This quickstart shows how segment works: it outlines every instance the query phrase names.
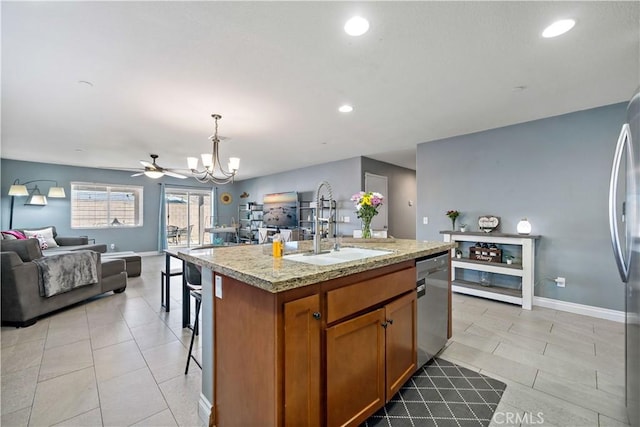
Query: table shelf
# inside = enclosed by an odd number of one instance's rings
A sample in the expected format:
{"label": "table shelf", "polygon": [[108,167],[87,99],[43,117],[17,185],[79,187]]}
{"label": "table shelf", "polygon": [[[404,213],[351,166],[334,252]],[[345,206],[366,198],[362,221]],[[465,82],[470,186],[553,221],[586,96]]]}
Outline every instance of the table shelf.
{"label": "table shelf", "polygon": [[482,297],[495,300],[521,305],[523,300],[521,289],[514,289],[495,286],[483,286],[477,283],[464,280],[457,280],[452,282],[452,291],[458,293]]}
{"label": "table shelf", "polygon": [[[452,291],[506,302],[521,305],[523,309],[531,310],[534,290],[535,252],[535,242],[541,237],[536,235],[524,235],[499,233],[460,232],[454,231],[441,231],[445,242],[472,242],[489,243],[497,245],[517,246],[521,257],[516,260],[520,263],[507,264],[502,262],[492,262],[467,258],[455,258],[456,249],[452,249],[451,275]],[[516,289],[497,286],[483,286],[478,283],[456,278],[456,269],[479,271],[520,278],[520,288]]]}

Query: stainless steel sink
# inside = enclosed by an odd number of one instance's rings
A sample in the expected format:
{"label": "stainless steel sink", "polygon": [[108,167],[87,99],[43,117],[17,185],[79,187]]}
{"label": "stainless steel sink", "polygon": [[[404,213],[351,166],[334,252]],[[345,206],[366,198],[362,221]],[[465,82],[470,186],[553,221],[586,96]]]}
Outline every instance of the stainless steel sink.
{"label": "stainless steel sink", "polygon": [[349,247],[344,247],[337,251],[332,251],[325,253],[316,254],[308,253],[304,253],[285,255],[283,259],[315,265],[329,265],[360,260],[383,255],[391,254],[391,251],[368,249]]}

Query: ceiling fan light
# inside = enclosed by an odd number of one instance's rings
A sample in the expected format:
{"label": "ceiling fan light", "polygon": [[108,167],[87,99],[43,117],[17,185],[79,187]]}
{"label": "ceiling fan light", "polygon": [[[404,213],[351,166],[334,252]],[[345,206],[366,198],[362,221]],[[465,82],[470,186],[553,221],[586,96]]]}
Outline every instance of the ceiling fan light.
{"label": "ceiling fan light", "polygon": [[239,169],[240,163],[240,158],[234,157],[230,157],[229,159],[228,168],[233,171],[237,171]]}
{"label": "ceiling fan light", "polygon": [[65,191],[63,187],[50,187],[49,191],[48,192],[48,197],[55,198],[65,198],[66,196]]}
{"label": "ceiling fan light", "polygon": [[152,170],[148,170],[144,172],[145,176],[150,177],[148,178],[156,179],[161,178],[164,174],[163,172]]}
{"label": "ceiling fan light", "polygon": [[213,164],[213,154],[211,153],[203,153],[202,155],[201,153],[202,162],[205,167],[206,168],[210,168]]}
{"label": "ceiling fan light", "polygon": [[198,166],[198,158],[196,157],[189,157],[187,158],[188,168],[191,170],[197,170]]}

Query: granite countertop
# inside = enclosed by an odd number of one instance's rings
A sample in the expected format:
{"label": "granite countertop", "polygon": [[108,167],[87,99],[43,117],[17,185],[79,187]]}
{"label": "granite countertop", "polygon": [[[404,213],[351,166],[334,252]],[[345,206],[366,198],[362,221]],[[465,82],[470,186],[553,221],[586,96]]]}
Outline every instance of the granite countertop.
{"label": "granite countertop", "polygon": [[[345,244],[341,247],[356,247],[389,251],[393,253],[365,259],[329,265],[316,265],[279,258],[272,258],[271,245],[245,245],[199,249],[185,249],[177,251],[177,256],[182,259],[212,270],[215,272],[263,289],[270,292],[276,293],[341,277],[446,251],[457,244],[433,241],[422,242],[402,239],[391,240],[388,242],[377,241],[372,243]],[[292,253],[310,251],[312,247],[312,241],[286,243],[285,255]],[[323,249],[329,249],[334,241],[323,242]]]}

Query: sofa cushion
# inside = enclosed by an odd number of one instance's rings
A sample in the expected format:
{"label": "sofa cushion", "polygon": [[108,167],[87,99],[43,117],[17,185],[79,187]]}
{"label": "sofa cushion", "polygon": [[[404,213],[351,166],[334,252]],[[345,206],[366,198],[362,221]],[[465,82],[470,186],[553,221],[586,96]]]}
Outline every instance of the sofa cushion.
{"label": "sofa cushion", "polygon": [[6,230],[8,231],[4,231],[0,232],[2,236],[3,239],[12,240],[23,240],[28,238],[24,235],[24,234],[17,230]]}
{"label": "sofa cushion", "polygon": [[62,245],[55,248],[50,248],[45,251],[43,251],[43,255],[49,255],[54,253],[67,252],[79,250],[92,250],[96,252],[103,253],[107,253],[107,248],[106,244],[88,244],[86,245]]}
{"label": "sofa cushion", "polygon": [[43,247],[41,240],[41,247],[42,249],[59,247],[54,238],[54,233],[52,225],[51,227],[44,228],[33,230],[24,230],[25,235],[29,238],[37,237],[40,241],[41,239],[36,236],[41,236],[46,240],[47,247]]}
{"label": "sofa cushion", "polygon": [[15,252],[21,258],[23,262],[29,262],[35,259],[41,258],[43,255],[39,243],[37,239],[15,240],[5,240],[0,240],[0,251],[5,252]]}

